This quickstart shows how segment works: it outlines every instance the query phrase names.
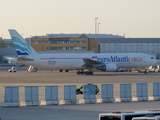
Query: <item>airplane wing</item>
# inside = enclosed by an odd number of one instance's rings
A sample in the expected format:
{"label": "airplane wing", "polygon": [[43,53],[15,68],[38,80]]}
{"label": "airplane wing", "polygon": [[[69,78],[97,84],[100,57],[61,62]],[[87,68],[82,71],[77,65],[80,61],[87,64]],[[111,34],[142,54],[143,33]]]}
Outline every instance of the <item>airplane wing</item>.
{"label": "airplane wing", "polygon": [[31,59],[23,57],[18,57],[17,61],[34,61],[34,59]]}
{"label": "airplane wing", "polygon": [[16,63],[17,59],[17,57],[8,57],[6,56],[4,57],[6,61],[8,61],[9,64],[14,63]]}
{"label": "airplane wing", "polygon": [[104,65],[104,63],[97,61],[89,59],[83,59],[85,63],[84,67],[85,66],[87,66],[98,67]]}
{"label": "airplane wing", "polygon": [[19,61],[34,61],[34,59],[27,58],[23,57],[4,57],[8,62],[9,64],[13,63],[17,63]]}

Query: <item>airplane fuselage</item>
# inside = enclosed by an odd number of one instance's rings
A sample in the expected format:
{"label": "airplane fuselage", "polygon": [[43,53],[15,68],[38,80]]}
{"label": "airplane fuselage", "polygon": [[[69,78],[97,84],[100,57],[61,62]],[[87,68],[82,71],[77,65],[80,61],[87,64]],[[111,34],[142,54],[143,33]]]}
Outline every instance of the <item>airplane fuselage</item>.
{"label": "airplane fuselage", "polygon": [[138,53],[102,53],[84,54],[78,53],[76,54],[40,54],[32,56],[29,56],[30,59],[33,59],[33,61],[18,61],[18,63],[33,65],[39,67],[47,68],[52,69],[79,69],[84,68],[83,65],[85,64],[84,59],[89,59],[101,62],[105,64],[110,64],[108,63],[116,64],[118,68],[134,68],[147,67],[155,64],[157,60],[153,59],[152,60],[152,56],[146,54]]}

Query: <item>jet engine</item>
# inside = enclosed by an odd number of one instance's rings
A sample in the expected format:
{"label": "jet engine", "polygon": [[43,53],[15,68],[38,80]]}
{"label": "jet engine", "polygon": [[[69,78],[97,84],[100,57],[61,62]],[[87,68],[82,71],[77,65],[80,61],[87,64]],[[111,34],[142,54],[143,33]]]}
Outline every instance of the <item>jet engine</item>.
{"label": "jet engine", "polygon": [[114,64],[110,63],[112,64],[106,64],[102,66],[96,68],[99,70],[109,72],[113,72],[117,70],[117,66],[118,65]]}

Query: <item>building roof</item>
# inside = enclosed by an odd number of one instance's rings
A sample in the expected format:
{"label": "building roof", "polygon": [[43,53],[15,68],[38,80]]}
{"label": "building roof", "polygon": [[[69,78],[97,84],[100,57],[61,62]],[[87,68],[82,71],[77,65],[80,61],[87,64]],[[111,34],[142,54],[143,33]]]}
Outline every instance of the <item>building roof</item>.
{"label": "building roof", "polygon": [[89,38],[84,34],[83,34],[78,37],[80,38]]}
{"label": "building roof", "polygon": [[[96,35],[94,34],[89,34],[91,33],[87,34],[66,34],[60,33],[62,34],[46,34],[46,36],[42,35],[44,36],[32,36],[32,38],[46,38],[44,37],[51,38],[80,38],[78,37],[82,38],[83,35],[86,39],[86,37],[92,39],[96,37]],[[108,34],[98,34],[97,36],[100,38],[125,38],[123,36]]]}
{"label": "building roof", "polygon": [[100,38],[99,41],[99,43],[160,43],[160,38]]}

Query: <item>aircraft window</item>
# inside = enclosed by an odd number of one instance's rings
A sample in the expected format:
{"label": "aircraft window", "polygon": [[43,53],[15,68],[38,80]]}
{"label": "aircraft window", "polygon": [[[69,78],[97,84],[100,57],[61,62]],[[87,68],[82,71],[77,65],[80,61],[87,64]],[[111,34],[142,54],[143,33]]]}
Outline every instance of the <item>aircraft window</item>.
{"label": "aircraft window", "polygon": [[151,59],[154,59],[152,56]]}

